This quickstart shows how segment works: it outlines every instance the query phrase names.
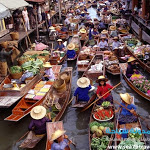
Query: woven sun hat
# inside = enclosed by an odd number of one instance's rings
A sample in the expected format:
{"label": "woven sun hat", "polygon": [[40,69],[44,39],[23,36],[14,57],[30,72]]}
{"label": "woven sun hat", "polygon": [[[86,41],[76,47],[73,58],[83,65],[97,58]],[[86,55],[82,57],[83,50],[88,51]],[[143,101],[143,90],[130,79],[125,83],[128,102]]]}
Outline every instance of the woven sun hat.
{"label": "woven sun hat", "polygon": [[118,40],[118,37],[114,37],[113,40]]}
{"label": "woven sun hat", "polygon": [[129,93],[123,93],[125,94],[120,93],[120,96],[122,100],[128,104],[131,104],[131,97]]}
{"label": "woven sun hat", "polygon": [[81,30],[80,28],[80,33],[86,33],[86,31],[83,27]]}
{"label": "woven sun hat", "polygon": [[62,39],[59,39],[56,41],[61,42],[62,42]]}
{"label": "woven sun hat", "polygon": [[106,39],[106,37],[104,36],[99,37],[102,39]]}
{"label": "woven sun hat", "polygon": [[108,31],[106,30],[104,30],[100,33],[103,34],[108,34]]}
{"label": "woven sun hat", "polygon": [[46,68],[51,68],[52,67],[50,63],[51,62],[44,62],[46,63],[42,66]]}
{"label": "woven sun hat", "polygon": [[133,57],[129,57],[128,62],[131,62],[137,60]]}
{"label": "woven sun hat", "polygon": [[86,12],[82,11],[81,14],[84,14]]}
{"label": "woven sun hat", "polygon": [[96,81],[98,84],[100,81],[104,81],[107,82],[109,80],[104,76],[99,76],[97,80]]}
{"label": "woven sun hat", "polygon": [[112,31],[116,30],[116,26],[110,26],[109,30],[110,29]]}
{"label": "woven sun hat", "polygon": [[53,141],[60,137],[60,136],[64,135],[66,131],[64,130],[57,130],[52,134],[51,139],[51,141]]}
{"label": "woven sun hat", "polygon": [[48,28],[51,30],[55,30],[55,27],[51,26]]}
{"label": "woven sun hat", "polygon": [[90,84],[90,80],[89,79],[85,77],[82,77],[77,80],[77,85],[81,88],[85,88],[89,86]]}
{"label": "woven sun hat", "polygon": [[36,106],[33,108],[32,109],[30,113],[31,117],[34,119],[38,120],[44,118],[46,114],[46,110],[45,107],[41,106]]}
{"label": "woven sun hat", "polygon": [[73,50],[75,48],[75,44],[71,43],[69,45],[68,43],[67,49],[69,50]]}

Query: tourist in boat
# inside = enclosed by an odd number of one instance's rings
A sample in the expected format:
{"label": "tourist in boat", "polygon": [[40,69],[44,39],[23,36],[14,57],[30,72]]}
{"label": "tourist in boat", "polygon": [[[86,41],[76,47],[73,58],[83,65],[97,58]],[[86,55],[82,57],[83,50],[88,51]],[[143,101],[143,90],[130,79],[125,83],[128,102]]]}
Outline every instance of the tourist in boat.
{"label": "tourist in boat", "polygon": [[101,37],[105,37],[108,38],[109,36],[108,35],[108,31],[104,29],[101,33]]}
{"label": "tourist in boat", "polygon": [[114,37],[113,39],[112,48],[113,50],[117,48],[117,50],[120,46],[120,43],[118,37]]}
{"label": "tourist in boat", "polygon": [[42,66],[45,68],[45,72],[44,70],[45,74],[42,78],[44,81],[49,81],[50,80],[54,81],[55,80],[55,76],[53,72],[51,64],[48,62],[47,62]]}
{"label": "tourist in boat", "polygon": [[99,34],[99,31],[98,33],[97,28],[94,28],[92,32],[92,36],[95,38],[98,38]]}
{"label": "tourist in boat", "polygon": [[104,50],[108,48],[108,44],[105,37],[103,36],[102,35],[100,43],[98,45],[101,50]]}
{"label": "tourist in boat", "polygon": [[61,42],[63,42],[62,39],[58,39],[57,41],[58,43],[56,47],[55,46],[55,50],[57,50],[64,51],[65,49],[65,47],[63,43]]}
{"label": "tourist in boat", "polygon": [[90,80],[89,79],[85,77],[82,77],[78,79],[77,82],[78,87],[75,92],[74,95],[75,96],[79,97],[78,98],[78,102],[88,102],[90,98],[88,95],[89,90],[91,89]]}
{"label": "tourist in boat", "polygon": [[45,107],[41,106],[36,106],[33,108],[32,109],[30,113],[31,117],[33,118],[30,123],[28,129],[30,131],[35,131],[33,132],[37,135],[42,135],[46,133],[46,122],[51,122],[50,118],[51,119],[50,115],[49,113],[49,118],[45,117],[46,115],[46,111]]}
{"label": "tourist in boat", "polygon": [[137,122],[137,117],[134,115],[132,114],[136,114],[136,106],[133,104],[132,103],[131,97],[129,93],[124,93],[126,94],[120,94],[121,99],[122,101],[121,105],[122,105],[129,109],[130,111],[127,110],[121,106],[119,106],[119,107],[116,111],[115,109],[116,114],[118,112],[120,112],[119,118],[118,122],[119,120],[119,124],[123,124]]}
{"label": "tourist in boat", "polygon": [[68,147],[69,149],[69,144],[71,144],[71,141],[68,140],[68,136],[66,135],[64,135],[66,131],[62,130],[57,130],[52,134],[51,141],[53,142],[51,146],[51,150],[66,150],[64,149]]}
{"label": "tourist in boat", "polygon": [[116,26],[110,26],[109,30],[110,28],[110,37],[117,37],[118,35],[118,33],[116,29]]}
{"label": "tourist in boat", "polygon": [[69,43],[71,44],[68,44],[67,49],[67,58],[70,59],[74,58],[76,55],[76,51],[73,49],[75,49],[75,45],[73,43]]}
{"label": "tourist in boat", "polygon": [[[114,87],[109,84],[105,82],[109,81],[108,80],[108,79],[104,77],[106,76],[99,76],[97,81],[96,82],[100,85],[98,85],[96,93],[98,98],[99,98],[111,89]],[[96,103],[99,105],[100,105],[105,101],[109,101],[109,102],[113,103],[113,98],[111,94],[109,93],[107,94]]]}
{"label": "tourist in boat", "polygon": [[86,31],[83,27],[82,30],[81,28],[79,32],[80,32],[79,36],[80,36],[81,47],[83,47],[85,43],[86,40],[88,39]]}
{"label": "tourist in boat", "polygon": [[140,72],[137,71],[135,61],[137,60],[133,57],[130,57],[128,60],[128,66],[126,71],[126,75],[129,79],[134,73],[138,74]]}

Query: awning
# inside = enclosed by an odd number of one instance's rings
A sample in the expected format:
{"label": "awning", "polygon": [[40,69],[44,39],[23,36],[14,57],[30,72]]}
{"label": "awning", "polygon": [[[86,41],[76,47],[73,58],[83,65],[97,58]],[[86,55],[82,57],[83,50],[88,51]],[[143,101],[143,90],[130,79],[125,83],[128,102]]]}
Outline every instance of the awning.
{"label": "awning", "polygon": [[11,16],[11,14],[8,8],[7,9],[4,5],[0,4],[0,20],[4,18],[6,18]]}
{"label": "awning", "polygon": [[25,0],[28,2],[34,2],[41,3],[46,1],[44,0]]}
{"label": "awning", "polygon": [[0,0],[0,4],[4,5],[5,7],[11,10],[13,10],[23,7],[30,5],[25,1],[23,0],[8,0],[10,1],[6,0]]}

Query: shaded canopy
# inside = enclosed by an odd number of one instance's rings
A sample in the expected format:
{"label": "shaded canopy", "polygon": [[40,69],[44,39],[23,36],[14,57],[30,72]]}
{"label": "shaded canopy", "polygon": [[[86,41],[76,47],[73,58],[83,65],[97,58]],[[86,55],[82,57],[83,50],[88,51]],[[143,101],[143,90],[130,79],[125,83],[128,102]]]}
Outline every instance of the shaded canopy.
{"label": "shaded canopy", "polygon": [[7,8],[2,4],[0,2],[0,20],[4,18],[10,17],[11,15],[11,14],[8,8]]}
{"label": "shaded canopy", "polygon": [[40,3],[45,2],[45,0],[27,0],[25,1],[31,2],[35,2]]}

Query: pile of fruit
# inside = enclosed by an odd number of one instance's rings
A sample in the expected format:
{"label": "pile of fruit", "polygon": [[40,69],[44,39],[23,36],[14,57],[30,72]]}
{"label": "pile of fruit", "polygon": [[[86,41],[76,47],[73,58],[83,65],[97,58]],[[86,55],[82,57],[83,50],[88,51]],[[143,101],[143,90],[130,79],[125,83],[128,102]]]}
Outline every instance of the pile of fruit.
{"label": "pile of fruit", "polygon": [[102,107],[107,107],[111,105],[111,103],[109,101],[105,101],[102,103]]}

